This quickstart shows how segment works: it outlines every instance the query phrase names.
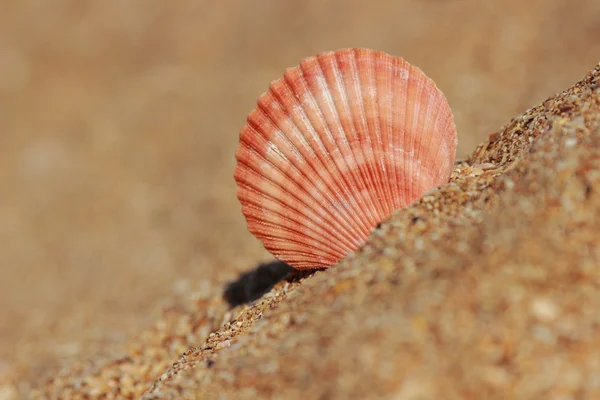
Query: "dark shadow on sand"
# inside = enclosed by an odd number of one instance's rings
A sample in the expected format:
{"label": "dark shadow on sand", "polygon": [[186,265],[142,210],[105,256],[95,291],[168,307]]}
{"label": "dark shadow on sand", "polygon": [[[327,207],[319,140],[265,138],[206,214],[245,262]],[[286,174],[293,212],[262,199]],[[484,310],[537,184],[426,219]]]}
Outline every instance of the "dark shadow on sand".
{"label": "dark shadow on sand", "polygon": [[260,264],[254,269],[241,275],[237,280],[228,283],[223,294],[224,299],[228,302],[231,307],[251,302],[258,299],[266,293],[276,284],[289,276],[293,276],[294,270],[291,266],[279,261],[274,261]]}

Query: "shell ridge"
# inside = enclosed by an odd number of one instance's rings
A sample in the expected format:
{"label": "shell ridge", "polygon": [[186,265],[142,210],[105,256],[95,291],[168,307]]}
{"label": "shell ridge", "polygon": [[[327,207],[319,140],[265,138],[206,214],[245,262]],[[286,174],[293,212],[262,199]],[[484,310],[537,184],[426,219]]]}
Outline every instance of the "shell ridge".
{"label": "shell ridge", "polygon": [[[317,214],[309,207],[299,207],[290,205],[284,202],[284,199],[268,193],[263,193],[258,187],[251,185],[250,180],[255,177],[250,176],[249,178],[241,178],[239,181],[240,188],[242,188],[247,192],[240,192],[240,196],[244,198],[246,203],[255,205],[258,211],[266,216],[268,211],[284,217],[286,216],[282,212],[274,208],[276,207],[280,210],[284,210],[297,217],[289,219],[296,221],[299,226],[301,226],[326,240],[330,240],[334,238],[345,247],[352,247],[352,241],[345,237],[334,227],[327,224],[317,224],[313,222],[302,222],[302,217],[311,221],[317,221],[323,218],[311,218],[312,214]],[[269,181],[273,188],[281,189],[281,186],[276,183]]]}
{"label": "shell ridge", "polygon": [[[330,204],[333,208],[341,211],[339,207],[335,204],[341,204],[343,211],[341,215],[344,219],[347,228],[352,231],[356,242],[356,238],[361,236],[360,231],[357,231],[357,227],[352,222],[352,218],[351,216],[352,210],[340,195],[341,189],[334,180],[332,183],[333,187],[331,187],[328,180],[324,178],[325,171],[330,172],[330,169],[326,166],[321,158],[316,153],[313,162],[307,160],[316,176],[318,176],[329,190],[331,194]],[[284,78],[283,82],[286,87],[291,93],[295,93],[292,86],[290,84],[287,74]],[[306,139],[304,133],[296,123],[294,124],[298,131],[298,136],[302,136]],[[296,96],[290,96],[291,100],[297,105],[301,106]],[[291,115],[294,114],[289,109],[287,105],[282,103],[284,108],[286,108]],[[321,168],[318,168],[313,164],[318,162],[318,163]],[[301,118],[308,119],[304,114]],[[302,108],[298,106],[299,112]],[[277,92],[275,95],[280,96]]]}
{"label": "shell ridge", "polygon": [[410,189],[412,168],[409,157],[410,157],[410,132],[412,121],[412,114],[410,114],[410,105],[411,87],[410,83],[411,75],[411,67],[407,66],[406,86],[404,108],[404,118],[405,120],[403,130],[403,140],[401,148],[402,148],[404,154],[403,158],[404,162],[403,178],[404,192],[406,203],[408,204],[413,195]]}
{"label": "shell ridge", "polygon": [[395,59],[395,81],[393,86],[394,97],[393,132],[392,130],[393,142],[393,151],[395,155],[396,162],[395,166],[396,182],[400,206],[404,206],[407,202],[404,191],[401,185],[404,179],[403,175],[404,163],[404,158],[403,153],[396,155],[396,153],[400,153],[402,149],[402,145],[404,137],[405,112],[403,107],[399,107],[404,97],[406,80],[404,74],[406,71],[406,62],[402,59]]}
{"label": "shell ridge", "polygon": [[[293,148],[297,150],[299,156],[302,157],[303,165],[309,167],[314,174],[320,176],[312,164],[302,152],[286,135],[282,135],[283,139]],[[334,202],[333,200],[335,197],[329,186],[325,185],[323,192],[316,186],[313,188],[323,195],[324,200],[328,201],[330,206],[334,206]],[[260,113],[271,122],[272,125],[276,127],[281,131],[285,133],[286,131],[275,121],[273,119],[268,112],[268,110],[264,110],[262,105],[259,104],[256,109]],[[344,218],[345,214],[340,214],[338,222],[340,223],[342,228],[346,227],[350,219],[348,218]],[[296,168],[308,181],[311,181],[310,177],[305,174],[303,168]],[[339,216],[335,213],[329,212],[331,217],[337,220]],[[278,95],[274,91],[275,98]],[[296,135],[301,137],[304,139],[303,135]],[[325,207],[326,211],[329,208]],[[345,232],[345,229],[341,230]]]}
{"label": "shell ridge", "polygon": [[[264,227],[268,225],[273,227],[277,227],[277,236],[275,231],[271,231],[272,235],[286,238],[291,240],[295,239],[288,233],[293,232],[299,234],[296,236],[308,238],[306,243],[320,243],[324,245],[323,247],[334,253],[340,253],[352,248],[352,244],[349,244],[338,241],[333,246],[331,236],[313,235],[308,235],[315,231],[297,223],[297,218],[287,218],[283,213],[287,210],[275,211],[271,208],[262,208],[262,204],[257,205],[255,201],[248,201],[243,211],[249,213],[247,220],[248,229],[255,233],[264,234]],[[301,229],[295,229],[291,227],[293,223]],[[281,223],[285,220],[287,225]],[[287,232],[287,234],[282,233]]]}
{"label": "shell ridge", "polygon": [[[318,134],[320,130],[315,124],[320,122],[320,127],[324,130],[330,143],[330,146],[323,142],[325,150],[324,154],[329,162],[323,162],[336,167],[327,170],[333,169],[335,174],[339,179],[340,188],[339,197],[341,202],[349,201],[353,216],[358,216],[353,221],[359,225],[362,234],[369,231],[368,222],[363,219],[359,202],[354,196],[345,174],[339,168],[339,164],[331,154],[331,150],[334,146],[339,152],[339,149],[331,131],[330,127],[321,108],[313,86],[307,77],[310,72],[306,70],[308,66],[306,61],[300,65],[302,73],[302,78],[304,89],[306,89],[306,94],[313,106],[315,112],[313,116],[307,115],[308,120],[311,122],[311,127],[315,130],[316,136],[320,138]],[[342,156],[342,162],[347,166],[344,158]],[[315,66],[320,69],[320,67],[317,61]],[[328,92],[328,90],[318,90],[322,92]]]}
{"label": "shell ridge", "polygon": [[300,243],[289,242],[288,240],[277,238],[270,238],[264,235],[265,241],[264,247],[269,251],[277,250],[277,259],[286,263],[297,266],[299,260],[305,261],[310,259],[310,263],[306,263],[307,267],[318,265],[324,262],[326,262],[331,265],[338,259],[338,256],[334,257],[325,255],[320,253],[317,254],[310,252],[300,250],[304,245]]}
{"label": "shell ridge", "polygon": [[[266,230],[267,227],[270,234],[265,234],[265,237],[273,239],[276,238],[283,240],[290,243],[301,244],[314,250],[311,251],[315,254],[328,255],[330,256],[330,243],[328,241],[316,240],[314,237],[305,235],[304,232],[289,227],[279,226],[271,222],[260,221],[259,219],[255,219],[256,223]],[[335,256],[346,254],[350,251],[346,246],[342,248],[338,248],[333,252]],[[326,245],[320,248],[328,249],[327,251],[321,250],[319,248],[316,244]],[[285,231],[286,235],[276,233]],[[297,239],[299,238],[307,238],[305,239]]]}
{"label": "shell ridge", "polygon": [[[446,143],[447,152],[446,156],[447,160],[445,158],[445,164],[447,164],[446,172],[442,178],[445,179],[449,179],[451,175],[454,168],[454,161],[456,157],[456,152],[458,137],[451,110],[448,104],[448,109],[444,121],[443,132],[451,132],[453,135],[446,135],[447,139],[443,141]],[[447,103],[446,97],[440,92],[445,102]],[[441,154],[442,150],[440,147],[439,151]]]}
{"label": "shell ridge", "polygon": [[[373,183],[374,191],[371,195],[373,201],[378,205],[377,219],[380,221],[385,213],[385,208],[381,201],[383,194],[379,185],[374,184],[380,179],[377,169],[377,166],[372,149],[372,141],[369,130],[365,106],[363,99],[363,91],[362,82],[359,65],[357,58],[358,49],[354,49],[350,59],[352,63],[352,76],[357,94],[357,98],[361,100],[357,102],[357,107],[353,108],[358,112],[358,116],[353,112],[354,116],[353,121],[355,122],[360,121],[363,126],[354,128],[358,131],[360,146],[363,151],[364,156],[369,172],[369,178]],[[362,128],[366,131],[361,133]]]}
{"label": "shell ridge", "polygon": [[[378,145],[380,154],[377,158],[380,164],[381,172],[383,178],[384,192],[386,193],[387,207],[387,214],[384,218],[392,212],[395,208],[395,201],[396,197],[393,194],[390,182],[391,168],[389,160],[389,136],[387,132],[387,127],[383,126],[390,120],[385,112],[386,103],[388,103],[387,94],[388,96],[387,84],[390,80],[387,71],[386,62],[388,58],[385,53],[375,52],[375,57],[371,57],[372,69],[374,72],[373,84],[375,92],[375,102],[374,107],[377,113],[377,122],[374,127],[378,133],[378,137],[379,141]],[[387,85],[382,92],[380,85],[382,79]]]}
{"label": "shell ridge", "polygon": [[[361,153],[367,175],[366,180],[371,186],[370,196],[371,200],[375,206],[376,219],[380,220],[381,216],[384,212],[380,200],[379,189],[375,182],[375,173],[373,169],[372,157],[369,157],[369,152],[365,150],[365,144],[369,145],[370,139],[367,130],[366,118],[362,107],[362,91],[358,64],[356,58],[356,51],[352,50],[349,53],[348,64],[350,68],[350,73],[351,87],[355,90],[357,107],[350,106],[352,125],[358,141],[357,148]],[[350,86],[348,83],[346,86]]]}
{"label": "shell ridge", "polygon": [[348,253],[346,252],[331,252],[327,248],[319,250],[313,246],[308,244],[304,241],[296,239],[293,235],[289,235],[281,236],[273,233],[265,223],[260,222],[263,233],[262,237],[265,241],[263,243],[268,251],[274,243],[279,243],[276,249],[280,250],[285,249],[288,256],[296,256],[301,254],[326,258],[336,259]]}
{"label": "shell ridge", "polygon": [[[251,226],[255,227],[254,231],[259,234],[264,238],[268,238],[272,241],[277,239],[287,243],[296,245],[303,248],[308,248],[312,254],[317,254],[322,257],[332,258],[336,258],[348,253],[350,251],[346,248],[333,248],[329,246],[327,242],[315,240],[300,231],[279,226],[276,231],[271,229],[277,225],[270,223],[261,223],[260,227],[258,227],[258,219],[251,219],[250,222]],[[269,250],[271,249],[268,245],[268,243],[265,243],[265,248]],[[296,249],[295,252],[300,252],[301,250]]]}
{"label": "shell ridge", "polygon": [[383,133],[381,130],[380,95],[379,90],[379,86],[377,83],[379,72],[377,68],[376,56],[380,54],[377,52],[372,52],[373,56],[369,58],[368,68],[370,85],[373,89],[374,94],[373,99],[372,110],[375,115],[375,121],[373,124],[373,132],[375,135],[375,160],[377,163],[377,169],[379,173],[379,177],[383,191],[383,199],[385,207],[385,215],[380,216],[382,220],[389,215],[394,208],[392,202],[392,195],[390,190],[389,181],[387,178],[387,171],[385,163],[383,147]]}
{"label": "shell ridge", "polygon": [[[439,98],[440,93],[436,90],[435,94],[434,105],[438,105],[434,109],[435,118],[433,122],[433,126],[429,130],[433,133],[430,135],[430,139],[427,144],[427,148],[430,149],[436,144],[434,141],[434,136],[438,132],[443,132],[439,130],[439,123],[440,119],[445,113],[441,106]],[[445,141],[443,137],[441,137],[433,157],[430,158],[433,160],[433,165],[439,166],[441,164],[440,155],[441,157],[442,146],[445,146]],[[444,172],[442,168],[438,168],[435,174],[432,178],[435,185],[440,180],[441,176]]]}
{"label": "shell ridge", "polygon": [[[310,214],[319,215],[310,207],[299,208],[286,203],[281,199],[260,190],[255,186],[250,183],[251,179],[247,179],[240,177],[238,182],[240,187],[254,194],[254,196],[246,195],[244,197],[247,203],[254,205],[257,211],[265,215],[265,210],[276,214],[283,218],[287,217],[280,212],[275,210],[271,207],[265,207],[265,204],[261,203],[257,198],[267,199],[276,204],[282,209],[287,209],[293,215],[301,216],[305,218],[309,221],[313,221]],[[333,227],[333,233],[330,225],[320,226],[322,230],[318,229],[319,225],[312,223],[304,223],[301,218],[286,218],[294,221],[299,225],[321,237],[327,243],[332,237],[344,244],[344,248],[348,248],[352,246],[352,242],[348,240]],[[262,177],[273,186],[279,189],[284,190],[281,185],[266,177]],[[240,162],[242,166],[253,171],[260,176],[260,172],[248,167],[244,162]],[[306,204],[301,201],[297,202],[301,204]]]}
{"label": "shell ridge", "polygon": [[[294,164],[290,164],[293,171],[301,178],[305,179],[302,181],[296,180],[294,177],[287,173],[277,165],[254,149],[251,144],[242,139],[240,141],[240,147],[252,152],[259,158],[268,164],[282,175],[290,178],[290,180],[299,191],[303,194],[302,198],[294,194],[287,188],[282,187],[280,184],[274,181],[269,177],[265,176],[264,179],[268,180],[276,184],[285,192],[304,204],[308,206],[321,218],[332,217],[332,213],[327,212],[327,208],[323,207],[311,194],[306,191],[305,186],[310,182]],[[251,169],[260,175],[261,171],[251,165],[242,159],[237,159],[248,168]],[[247,127],[252,130],[257,135],[261,135],[265,140],[269,140],[253,126],[250,122]],[[337,228],[344,228],[341,225]]]}
{"label": "shell ridge", "polygon": [[[354,145],[349,141],[346,142],[353,161],[358,167],[356,173],[358,182],[359,180],[368,193],[375,193],[375,188],[370,176],[370,172],[364,163],[360,163],[357,157],[358,152],[364,161],[365,158],[355,125],[354,120],[354,116],[350,105],[349,96],[346,83],[344,79],[344,75],[341,70],[340,59],[341,54],[337,54],[332,58],[335,65],[334,71],[335,71],[337,82],[340,92],[342,105],[344,108],[341,112],[336,105],[336,112],[342,125],[342,129],[346,132],[341,119],[342,112],[350,117],[347,128],[350,129],[355,140],[353,141]],[[371,195],[365,196],[365,201],[369,202],[368,211],[371,217],[371,224],[377,224],[378,212],[376,201],[375,203]]]}
{"label": "shell ridge", "polygon": [[374,52],[367,52],[370,56],[364,65],[366,68],[366,76],[361,77],[361,84],[364,88],[363,93],[368,95],[364,97],[368,100],[363,103],[365,110],[365,115],[373,115],[373,117],[367,119],[367,125],[369,134],[371,138],[371,143],[373,155],[373,164],[376,175],[376,181],[378,184],[380,192],[379,200],[382,205],[382,213],[379,217],[379,220],[383,220],[391,212],[390,207],[390,195],[386,189],[385,168],[383,164],[381,143],[382,141],[380,130],[380,119],[378,103],[378,93],[376,71],[374,63]]}
{"label": "shell ridge", "polygon": [[411,83],[413,79],[412,75],[413,69],[409,68],[407,99],[411,99],[407,103],[408,108],[407,113],[407,118],[410,118],[410,121],[406,128],[406,135],[405,139],[408,140],[408,143],[405,142],[404,148],[407,153],[407,157],[410,157],[408,166],[409,168],[407,172],[408,179],[407,180],[407,189],[409,198],[414,198],[414,172],[412,159],[414,158],[414,153],[413,142],[415,118],[414,116],[415,108],[417,108],[414,98],[414,89]]}
{"label": "shell ridge", "polygon": [[397,81],[394,86],[394,95],[395,99],[394,108],[395,112],[394,117],[394,126],[393,139],[394,143],[393,148],[394,153],[401,152],[395,168],[396,172],[396,184],[399,192],[400,204],[404,206],[408,202],[405,189],[403,191],[403,184],[406,180],[405,176],[406,172],[406,159],[403,146],[405,140],[406,120],[406,105],[402,103],[402,99],[406,99],[407,87],[407,80],[403,73],[407,73],[408,68],[404,60],[396,60],[398,77],[396,79]]}
{"label": "shell ridge", "polygon": [[[323,120],[325,123],[325,128],[332,132],[331,136],[333,140],[332,144],[342,156],[341,158],[347,173],[340,173],[346,183],[348,190],[347,195],[353,198],[359,206],[356,215],[362,220],[364,230],[368,232],[373,219],[370,207],[360,193],[366,189],[364,182],[356,178],[357,171],[351,167],[353,161],[356,166],[356,160],[352,151],[347,142],[339,139],[339,131],[344,132],[339,113],[334,100],[333,95],[330,90],[323,90],[323,97],[333,119],[333,122],[323,114]],[[320,75],[329,88],[330,86],[321,60],[317,57],[316,62]],[[351,188],[360,188],[362,191],[351,190]],[[336,130],[331,128],[336,126]],[[352,159],[348,160],[349,156]]]}
{"label": "shell ridge", "polygon": [[[312,207],[313,211],[319,215],[325,220],[329,220],[331,228],[336,233],[331,235],[347,245],[348,246],[354,242],[353,237],[349,236],[344,224],[338,221],[335,215],[331,216],[331,211],[321,205],[321,209],[315,209],[315,207]],[[303,189],[301,189],[310,200],[312,197],[304,188],[305,184],[301,182],[296,183]],[[248,124],[249,129],[254,129],[251,124]],[[273,181],[268,177],[263,177],[263,179]],[[282,190],[287,193],[289,191],[284,188]],[[310,181],[304,177],[307,183],[310,183]],[[298,171],[299,176],[303,177],[301,173]],[[296,169],[296,166],[292,165],[292,168]],[[264,137],[262,133],[259,134]],[[256,133],[258,134],[258,130]]]}
{"label": "shell ridge", "polygon": [[[433,95],[427,85],[421,85],[420,104],[421,111],[419,115],[419,125],[421,128],[419,133],[418,131],[417,142],[415,145],[415,150],[417,153],[417,158],[421,165],[426,165],[426,162],[431,159],[430,148],[424,144],[424,140],[431,139],[434,133],[429,126],[433,118],[430,119]],[[420,197],[425,192],[424,187],[424,181],[427,177],[423,176],[424,168],[418,168],[416,175],[416,187],[417,193]],[[428,96],[424,99],[427,103],[424,106],[422,96],[424,95]],[[420,80],[425,82],[425,79]]]}
{"label": "shell ridge", "polygon": [[397,181],[396,155],[394,149],[394,125],[393,106],[395,103],[395,97],[396,93],[394,89],[395,79],[395,72],[396,62],[393,58],[389,57],[389,61],[390,65],[385,69],[388,70],[385,90],[389,95],[387,110],[387,114],[385,120],[386,143],[385,152],[389,172],[390,184],[390,188],[394,209],[398,208],[401,203],[401,199],[399,193]]}
{"label": "shell ridge", "polygon": [[[411,161],[416,157],[415,150],[415,137],[418,133],[416,129],[417,128],[420,105],[418,100],[419,90],[414,87],[414,83],[418,78],[413,76],[416,72],[412,66],[409,70],[408,83],[408,89],[407,98],[413,101],[407,101],[407,105],[410,107],[410,113],[406,113],[410,116],[410,124],[407,128],[408,139],[409,143],[405,148],[408,152],[408,156],[411,157]],[[409,163],[410,168],[408,172],[408,176],[409,198],[413,198],[416,196],[415,183],[415,176],[414,163]]]}
{"label": "shell ridge", "polygon": [[[262,113],[267,115],[267,118],[284,133],[283,138],[289,145],[298,151],[302,161],[298,168],[308,181],[315,182],[309,175],[311,173],[320,178],[321,186],[313,185],[313,189],[318,193],[322,194],[323,206],[334,221],[340,226],[340,230],[347,239],[352,243],[356,243],[356,232],[352,229],[347,229],[351,220],[350,215],[344,210],[338,209],[333,212],[336,208],[337,198],[335,190],[322,175],[323,168],[317,168],[316,164],[320,163],[320,160],[309,146],[309,144],[297,125],[290,119],[288,128],[291,130],[291,133],[276,121],[272,119],[267,110],[261,109]],[[280,105],[282,110],[288,115],[290,114],[289,105],[285,102],[284,97],[289,98],[295,98],[295,94],[283,79],[277,81],[286,92],[282,93],[272,84],[271,92],[274,98]],[[295,142],[288,137],[291,136],[303,142],[303,144],[308,150],[298,147]]]}
{"label": "shell ridge", "polygon": [[[333,226],[336,233],[335,237],[339,240],[343,238],[350,243],[354,242],[353,238],[349,235],[347,233],[344,222],[337,220],[335,213],[332,213],[328,208],[321,205],[321,208],[326,215],[332,218],[333,222],[337,224]],[[248,125],[254,132],[259,134],[268,140],[261,132],[254,127],[252,122],[249,121]],[[297,182],[298,186],[300,186],[302,191],[306,194],[308,198],[313,198],[304,188],[302,184]],[[300,170],[292,163],[293,168],[302,176],[301,168]],[[325,215],[320,215],[313,207],[312,210],[322,217],[326,219]],[[272,180],[268,177],[263,177],[263,179]],[[285,192],[290,192],[284,188],[281,189]],[[306,177],[305,177],[308,183],[311,180]],[[261,108],[260,112],[264,112]]]}
{"label": "shell ridge", "polygon": [[[415,180],[415,185],[417,189],[419,196],[415,196],[406,206],[419,199],[426,191],[430,189],[438,186],[435,182],[435,175],[431,172],[428,164],[424,164],[418,159],[414,159],[409,161],[411,165],[412,171],[417,171],[419,178]],[[426,187],[428,189],[423,189]]]}
{"label": "shell ridge", "polygon": [[333,265],[340,258],[329,257],[317,255],[311,252],[302,251],[295,249],[289,250],[284,247],[287,243],[283,240],[280,239],[271,241],[268,247],[265,245],[266,250],[277,249],[278,253],[276,257],[279,260],[294,266],[300,269],[303,268],[313,268],[317,265],[325,265],[322,263],[326,262],[326,265]]}
{"label": "shell ridge", "polygon": [[[451,132],[455,138],[457,133],[452,125],[452,114],[446,98],[440,89],[432,82],[431,83],[435,90],[437,108],[436,109],[436,116],[433,127],[430,143],[427,148],[431,148],[434,135],[438,132]],[[447,139],[449,135],[443,134],[436,139],[439,139],[436,148],[435,156],[431,158],[433,165],[437,166],[436,173],[433,178],[436,185],[439,185],[442,180],[446,180],[450,177],[453,167],[453,163],[448,165],[444,162],[449,154],[443,153],[451,153],[453,148],[455,153],[456,146],[456,142],[449,143]],[[455,154],[451,157],[454,158]]]}

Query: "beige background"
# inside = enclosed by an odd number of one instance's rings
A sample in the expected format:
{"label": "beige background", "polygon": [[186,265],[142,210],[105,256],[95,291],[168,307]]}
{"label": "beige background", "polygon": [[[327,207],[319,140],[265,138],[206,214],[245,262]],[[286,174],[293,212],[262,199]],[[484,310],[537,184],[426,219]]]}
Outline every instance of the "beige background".
{"label": "beige background", "polygon": [[400,55],[426,72],[446,94],[455,113],[459,137],[459,156],[469,153],[477,143],[519,113],[575,82],[600,60],[600,4],[597,0],[495,1],[468,0],[344,1],[158,1],[154,0],[89,2],[57,0],[52,2],[0,0],[0,380],[20,378],[22,386],[35,385],[74,358],[92,358],[97,352],[115,351],[121,341],[149,322],[170,299],[186,293],[189,287],[219,286],[270,257],[247,232],[237,203],[232,176],[237,133],[260,93],[289,66],[316,52],[343,47],[370,47]]}

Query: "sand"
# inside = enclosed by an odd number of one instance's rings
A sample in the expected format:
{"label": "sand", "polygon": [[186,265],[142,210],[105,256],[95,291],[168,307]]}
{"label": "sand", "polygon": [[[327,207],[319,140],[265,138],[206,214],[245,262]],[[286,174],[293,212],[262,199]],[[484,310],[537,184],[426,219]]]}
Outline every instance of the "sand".
{"label": "sand", "polygon": [[[324,18],[340,7],[309,1],[301,8],[271,2],[257,9],[230,1],[219,8],[189,1],[172,8],[152,1],[121,7],[117,2],[91,7],[56,1],[51,8],[10,2],[0,16],[0,155],[0,274],[0,399],[37,398],[392,398],[598,398],[597,270],[599,263],[599,103],[598,70],[556,98],[543,99],[573,82],[598,60],[598,3],[588,0],[573,8],[569,2],[506,2],[493,7],[477,2],[392,2],[380,9],[345,7],[335,28]],[[226,283],[272,259],[245,230],[232,177],[237,132],[259,93],[288,66],[317,51],[351,45],[373,47],[406,57],[433,77],[449,99],[457,118],[460,162],[449,184],[428,194],[410,209],[398,211],[375,231],[364,248],[330,270],[280,281],[262,297],[258,297],[288,271],[277,264],[267,265],[226,289]],[[398,15],[413,16],[400,25]],[[278,23],[260,24],[267,16]],[[496,127],[520,114],[500,130]]]}

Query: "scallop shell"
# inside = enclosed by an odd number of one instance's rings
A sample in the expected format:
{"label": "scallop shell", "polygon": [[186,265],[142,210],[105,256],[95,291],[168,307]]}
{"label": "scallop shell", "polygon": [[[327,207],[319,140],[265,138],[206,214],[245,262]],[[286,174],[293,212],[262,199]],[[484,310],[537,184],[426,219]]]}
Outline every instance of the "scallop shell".
{"label": "scallop shell", "polygon": [[452,171],[455,158],[457,139],[452,113],[444,95],[424,73],[401,58],[368,49],[345,49],[321,54],[303,60],[300,65],[286,70],[282,78],[271,83],[269,90],[260,97],[256,107],[249,115],[240,135],[235,179],[238,185],[238,196],[249,229],[276,258],[298,269],[326,268],[360,247],[376,225],[396,209],[408,206],[430,189],[447,182]]}

